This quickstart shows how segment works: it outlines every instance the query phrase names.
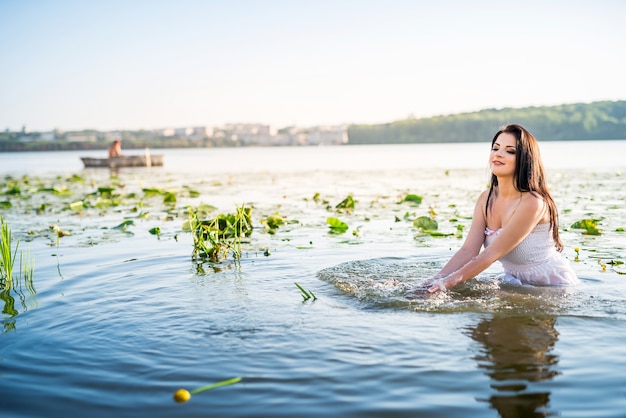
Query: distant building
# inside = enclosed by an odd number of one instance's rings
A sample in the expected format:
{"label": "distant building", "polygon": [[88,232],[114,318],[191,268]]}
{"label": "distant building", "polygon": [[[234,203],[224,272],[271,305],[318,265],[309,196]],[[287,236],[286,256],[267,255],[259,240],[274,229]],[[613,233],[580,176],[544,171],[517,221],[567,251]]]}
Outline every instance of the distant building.
{"label": "distant building", "polygon": [[278,131],[273,127],[269,125],[255,124],[227,124],[218,129],[220,133],[214,133],[215,137],[219,137],[222,136],[229,139],[234,142],[238,142],[244,145],[272,145]]}
{"label": "distant building", "polygon": [[36,141],[36,137],[31,135],[21,135],[17,137],[17,141],[23,143]]}
{"label": "distant building", "polygon": [[164,137],[171,137],[175,135],[175,129],[171,128],[167,128],[163,130],[161,132]]}
{"label": "distant building", "polygon": [[213,137],[214,133],[214,131],[213,127],[205,126],[201,127],[197,127],[193,128],[193,132],[189,135],[190,139],[195,140],[202,140],[204,139]]}
{"label": "distant building", "polygon": [[339,145],[348,143],[348,136],[346,127],[341,126],[339,127],[323,127],[313,130],[308,133],[307,142],[310,145]]}
{"label": "distant building", "polygon": [[55,140],[56,138],[55,133],[53,132],[43,132],[45,133],[40,133],[39,136],[38,140],[41,141],[45,141],[50,142]]}
{"label": "distant building", "polygon": [[181,137],[187,137],[194,133],[194,128],[176,128],[174,131],[174,136]]}
{"label": "distant building", "polygon": [[96,135],[74,134],[67,134],[66,137],[66,141],[69,142],[73,143],[84,142],[97,142],[97,137]]}

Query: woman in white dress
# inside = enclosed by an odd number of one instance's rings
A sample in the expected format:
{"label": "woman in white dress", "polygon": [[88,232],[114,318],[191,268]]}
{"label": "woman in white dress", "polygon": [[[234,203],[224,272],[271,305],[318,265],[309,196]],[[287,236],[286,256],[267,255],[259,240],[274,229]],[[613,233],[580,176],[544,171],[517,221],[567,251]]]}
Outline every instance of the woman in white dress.
{"label": "woman in white dress", "polygon": [[520,125],[510,124],[501,128],[493,137],[490,156],[491,180],[488,189],[481,193],[476,203],[471,226],[463,245],[440,271],[425,283],[429,292],[446,291],[476,276],[497,261],[502,262],[505,273],[500,277],[506,281],[518,284],[540,286],[561,286],[577,284],[579,280],[567,261],[560,254],[563,248],[558,229],[558,210],[549,192],[537,142],[534,136]]}

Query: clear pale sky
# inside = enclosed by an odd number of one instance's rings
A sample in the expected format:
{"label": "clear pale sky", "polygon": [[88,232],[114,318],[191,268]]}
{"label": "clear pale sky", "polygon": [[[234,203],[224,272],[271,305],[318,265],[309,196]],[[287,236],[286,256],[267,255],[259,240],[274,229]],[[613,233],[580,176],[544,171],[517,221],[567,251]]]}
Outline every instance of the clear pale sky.
{"label": "clear pale sky", "polygon": [[20,130],[24,124],[31,131],[96,129],[103,130],[200,126],[239,122],[307,126],[330,124],[391,122],[412,115],[416,118],[493,108],[537,106],[626,99],[626,2],[621,0],[529,0],[525,1],[405,0],[247,0],[105,0],[0,0],[0,129]]}

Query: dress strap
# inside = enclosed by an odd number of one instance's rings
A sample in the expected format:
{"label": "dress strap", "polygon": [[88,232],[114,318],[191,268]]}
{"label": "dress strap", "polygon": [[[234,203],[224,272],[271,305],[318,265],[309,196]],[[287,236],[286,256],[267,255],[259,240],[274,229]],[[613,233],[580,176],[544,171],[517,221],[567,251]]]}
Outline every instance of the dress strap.
{"label": "dress strap", "polygon": [[485,228],[484,234],[487,236],[497,235],[501,230],[501,228],[497,230],[493,230],[489,228]]}

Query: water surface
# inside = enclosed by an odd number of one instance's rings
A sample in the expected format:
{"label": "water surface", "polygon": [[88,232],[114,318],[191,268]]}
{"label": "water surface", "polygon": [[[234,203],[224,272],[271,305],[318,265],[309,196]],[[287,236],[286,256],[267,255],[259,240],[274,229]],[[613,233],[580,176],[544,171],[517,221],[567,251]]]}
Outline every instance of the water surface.
{"label": "water surface", "polygon": [[[26,175],[61,186],[75,173],[87,180],[82,186],[69,185],[80,194],[66,197],[38,194],[31,199],[0,196],[14,205],[1,213],[36,261],[33,288],[17,287],[4,300],[0,345],[0,417],[85,416],[311,416],[444,416],[448,417],[573,416],[620,417],[626,408],[624,329],[626,318],[625,251],[624,162],[626,141],[544,143],[542,147],[552,192],[559,205],[565,256],[582,279],[582,285],[568,290],[502,287],[492,280],[501,270],[497,264],[455,292],[407,298],[405,293],[442,265],[463,242],[453,235],[437,238],[418,233],[409,220],[435,211],[442,232],[454,234],[458,224],[469,226],[474,200],[487,183],[488,145],[470,144],[194,150],[163,150],[165,167],[124,169],[116,173],[82,168],[77,152],[0,154],[0,175],[15,177]],[[211,204],[220,212],[231,212],[242,202],[253,206],[254,231],[239,262],[199,264],[191,260],[192,240],[182,229],[186,205]],[[173,207],[152,196],[141,199],[146,216],[139,217],[134,203],[107,210],[88,209],[79,215],[69,210],[36,211],[42,203],[69,202],[104,185],[114,185],[127,194],[149,187],[177,190],[181,196]],[[171,396],[180,387],[191,389],[240,375],[241,383],[194,395],[188,403],[176,405]],[[589,236],[568,227],[582,218],[597,218],[603,235]],[[279,212],[288,222],[270,235],[259,220]],[[351,226],[345,234],[330,234],[325,218],[336,215]],[[350,193],[357,202],[353,213],[341,213],[334,207]],[[408,192],[423,196],[422,204],[398,203]],[[313,292],[318,299],[304,302],[294,282]],[[72,234],[56,242],[49,226],[56,225]],[[113,229],[127,218],[135,221],[127,230]],[[158,226],[162,232],[158,237],[147,231]],[[199,192],[198,196],[183,193],[190,188]]]}

